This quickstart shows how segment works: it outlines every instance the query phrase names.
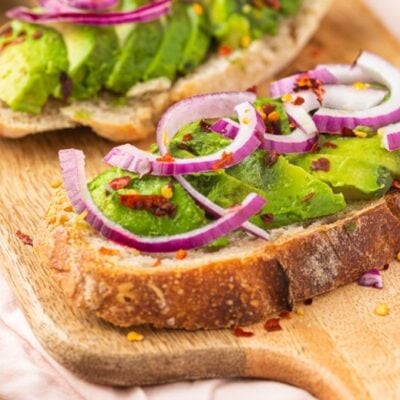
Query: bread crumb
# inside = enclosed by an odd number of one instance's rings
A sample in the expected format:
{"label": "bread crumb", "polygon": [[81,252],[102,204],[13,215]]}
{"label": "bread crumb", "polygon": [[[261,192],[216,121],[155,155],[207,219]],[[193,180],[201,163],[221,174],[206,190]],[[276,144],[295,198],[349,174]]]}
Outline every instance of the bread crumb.
{"label": "bread crumb", "polygon": [[134,342],[143,341],[144,337],[143,335],[137,332],[133,331],[132,331],[127,334],[127,340],[131,342]]}

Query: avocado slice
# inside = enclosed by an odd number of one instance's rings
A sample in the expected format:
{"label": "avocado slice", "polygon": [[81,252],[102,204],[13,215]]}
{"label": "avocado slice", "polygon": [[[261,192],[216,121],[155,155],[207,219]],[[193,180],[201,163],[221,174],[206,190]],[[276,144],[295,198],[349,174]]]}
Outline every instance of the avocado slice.
{"label": "avocado slice", "polygon": [[[295,164],[311,174],[315,177],[331,186],[335,192],[343,193],[347,200],[352,200],[369,199],[379,197],[386,193],[389,189],[393,180],[390,171],[382,165],[371,162],[367,159],[355,158],[350,154],[346,155],[340,154],[323,154],[315,153],[295,156],[290,158],[291,163]],[[318,164],[321,164],[321,160],[324,160],[323,164],[327,167],[323,170],[319,169]]]}
{"label": "avocado slice", "polygon": [[373,164],[383,166],[389,170],[394,178],[400,178],[400,151],[396,151],[390,152],[383,148],[381,142],[381,137],[378,135],[364,138],[335,136],[332,135],[328,136],[323,136],[320,142],[319,154],[329,154],[345,156],[350,156],[354,159],[364,161],[366,160]]}
{"label": "avocado slice", "polygon": [[145,72],[153,60],[156,53],[160,46],[164,32],[163,24],[159,21],[149,23],[137,24],[128,36],[122,46],[119,57],[112,70],[106,83],[106,87],[110,90],[119,93],[124,94],[143,78]]}
{"label": "avocado slice", "polygon": [[[224,171],[212,172],[192,175],[187,178],[199,191],[224,208],[240,203],[250,192],[256,192],[266,199],[267,203],[260,214],[252,218],[252,222],[263,228],[272,228],[282,226],[312,218],[333,214],[343,209],[346,205],[342,194],[334,194],[331,188],[325,183],[305,171],[301,168],[290,164],[282,155],[271,165],[267,165],[266,159],[267,153],[260,150],[254,153],[239,164]],[[177,157],[186,158],[210,154],[227,146],[232,140],[203,129],[204,123],[193,123],[182,129],[171,142],[169,149],[172,154]],[[266,219],[262,215],[272,217]]]}
{"label": "avocado slice", "polygon": [[208,23],[208,19],[205,8],[198,3],[186,6],[186,10],[190,21],[191,31],[183,52],[182,58],[178,68],[179,72],[184,74],[191,71],[203,61],[207,53],[211,43],[211,34],[206,29]]}
{"label": "avocado slice", "polygon": [[182,59],[191,29],[191,24],[187,12],[187,5],[178,2],[173,4],[173,10],[171,15],[167,17],[166,27],[159,47],[151,62],[143,75],[144,81],[161,77],[165,77],[172,81],[174,80],[180,63]]}
{"label": "avocado slice", "polygon": [[93,98],[104,85],[113,68],[118,56],[118,39],[114,29],[106,27],[97,27],[85,25],[61,24],[58,29],[62,34],[67,47],[70,66],[68,73],[73,82],[73,88],[72,97],[76,99],[88,99]]}
{"label": "avocado slice", "polygon": [[[160,195],[164,187],[170,185],[170,179],[165,177],[146,176],[139,179],[137,175],[116,168],[112,168],[103,172],[90,182],[88,186],[90,192],[93,200],[106,217],[130,231],[138,235],[145,236],[157,236],[172,235],[190,231],[205,225],[208,223],[203,210],[199,207],[187,192],[177,183],[172,183],[172,190],[173,196],[169,201],[176,206],[176,212],[174,216],[156,216],[145,210],[138,210],[125,207],[119,200],[119,195],[127,194],[128,190],[135,190],[137,193],[145,195]],[[126,188],[116,191],[110,190],[109,184],[114,178],[129,176],[132,180]]]}
{"label": "avocado slice", "polygon": [[59,84],[61,73],[68,70],[68,63],[67,50],[60,34],[53,29],[42,26],[26,24],[18,21],[12,21],[8,28],[4,30],[0,38],[0,99],[6,103],[13,111],[21,111],[39,115],[43,106]]}

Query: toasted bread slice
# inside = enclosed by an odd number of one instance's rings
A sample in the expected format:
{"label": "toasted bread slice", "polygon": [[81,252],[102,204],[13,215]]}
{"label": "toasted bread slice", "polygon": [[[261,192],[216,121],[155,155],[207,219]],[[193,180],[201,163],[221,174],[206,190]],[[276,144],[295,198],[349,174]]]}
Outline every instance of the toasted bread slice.
{"label": "toasted bread slice", "polygon": [[212,92],[236,90],[244,90],[271,77],[279,70],[288,64],[304,46],[316,29],[333,0],[304,0],[297,15],[282,21],[278,34],[274,37],[269,36],[262,40],[253,42],[248,49],[237,51],[226,57],[212,56],[191,74],[179,79],[170,89],[153,92],[131,98],[122,106],[117,106],[107,94],[100,95],[97,100],[75,102],[71,105],[63,107],[58,103],[51,100],[40,117],[11,112],[5,105],[0,105],[0,136],[11,137],[19,137],[40,132],[74,127],[79,124],[91,127],[99,135],[114,141],[132,141],[142,139],[154,132],[156,123],[162,113],[171,103],[193,95]]}
{"label": "toasted bread slice", "polygon": [[242,234],[234,234],[228,247],[215,252],[200,250],[189,251],[185,259],[177,260],[174,254],[146,254],[114,244],[93,231],[82,217],[73,212],[64,190],[60,189],[56,194],[36,237],[34,245],[43,262],[44,267],[51,271],[69,300],[77,306],[83,307],[105,320],[119,326],[148,324],[159,327],[192,329],[229,327],[236,324],[246,325],[258,322],[273,312],[291,309],[294,302],[304,300],[357,280],[363,272],[389,263],[400,248],[400,192],[394,192],[376,201],[359,203],[349,207],[340,214],[309,222],[308,226],[298,225],[272,230],[272,240],[268,242]]}

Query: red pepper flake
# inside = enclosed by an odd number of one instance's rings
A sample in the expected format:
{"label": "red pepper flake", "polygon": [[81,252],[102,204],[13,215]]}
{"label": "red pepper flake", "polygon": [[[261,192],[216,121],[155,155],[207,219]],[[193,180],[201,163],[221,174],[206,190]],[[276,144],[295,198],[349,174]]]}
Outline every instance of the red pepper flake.
{"label": "red pepper flake", "polygon": [[276,106],[272,104],[266,104],[262,106],[262,110],[267,117],[270,113],[271,113],[276,110]]}
{"label": "red pepper flake", "polygon": [[385,264],[383,267],[384,272],[385,271],[389,269],[389,264]]}
{"label": "red pepper flake", "polygon": [[157,158],[156,160],[160,162],[174,162],[175,160],[173,156],[168,152],[162,156]]}
{"label": "red pepper flake", "polygon": [[267,153],[265,157],[265,162],[267,166],[272,166],[277,162],[280,155],[276,150],[272,150],[268,152]]}
{"label": "red pepper flake", "polygon": [[328,172],[330,169],[330,162],[327,158],[323,158],[323,157],[316,160],[312,161],[311,166],[311,170],[314,171],[323,171]]}
{"label": "red pepper flake", "polygon": [[318,152],[319,148],[318,143],[317,141],[316,144],[315,142],[310,150],[310,153],[314,153]]}
{"label": "red pepper flake", "polygon": [[185,259],[187,256],[187,251],[186,251],[182,249],[181,249],[176,252],[176,259],[181,260]]}
{"label": "red pepper flake", "polygon": [[13,29],[11,25],[11,24],[7,23],[9,24],[5,24],[1,29],[0,27],[0,36],[5,37],[10,37],[13,33]]}
{"label": "red pepper flake", "polygon": [[131,183],[132,179],[130,176],[122,176],[124,177],[119,177],[114,179],[110,181],[108,185],[114,190],[119,190],[125,188]]}
{"label": "red pepper flake", "polygon": [[159,258],[157,258],[154,262],[152,266],[155,267],[160,266],[161,264],[161,259]]}
{"label": "red pepper flake", "polygon": [[72,80],[67,73],[63,72],[62,72],[59,79],[61,87],[61,92],[63,100],[69,100],[67,99],[71,96],[73,89],[73,82]]}
{"label": "red pepper flake", "polygon": [[305,100],[303,97],[299,96],[297,96],[295,100],[291,103],[294,105],[300,106],[300,105],[304,104]]}
{"label": "red pepper flake", "polygon": [[323,96],[325,94],[325,90],[323,86],[322,81],[318,79],[311,78],[306,74],[304,74],[297,78],[293,90],[295,91],[293,92],[298,92],[302,90],[312,90],[312,91],[316,96],[318,101],[322,104]]}
{"label": "red pepper flake", "polygon": [[348,128],[347,129],[346,127],[342,129],[342,136],[345,137],[354,137],[355,135],[354,131],[352,129]]}
{"label": "red pepper flake", "polygon": [[183,142],[186,142],[192,140],[193,137],[191,133],[188,133],[184,135],[182,139]]}
{"label": "red pepper flake", "polygon": [[113,249],[104,247],[100,247],[99,252],[103,255],[105,255],[114,256],[119,254],[119,251],[117,249]]}
{"label": "red pepper flake", "polygon": [[223,152],[221,159],[212,165],[212,169],[215,170],[221,169],[233,163],[234,161],[233,155],[230,151],[229,153]]}
{"label": "red pepper flake", "polygon": [[201,120],[199,124],[199,126],[202,132],[211,132],[211,130],[212,132],[211,125],[204,120]]}
{"label": "red pepper flake", "polygon": [[268,6],[272,8],[274,10],[279,11],[281,8],[281,4],[280,0],[264,0],[264,3]]}
{"label": "red pepper flake", "polygon": [[398,180],[393,180],[391,187],[395,189],[400,189],[400,181]]}
{"label": "red pepper flake", "polygon": [[280,318],[285,319],[291,319],[291,313],[288,311],[282,311],[279,315]]}
{"label": "red pepper flake", "polygon": [[161,195],[151,195],[131,194],[119,195],[119,200],[122,205],[129,208],[137,210],[144,210],[149,212],[158,217],[167,216],[171,217],[175,217],[176,213],[177,206],[173,204],[167,199]]}
{"label": "red pepper flake", "polygon": [[267,320],[264,325],[265,330],[266,330],[269,332],[277,331],[282,330],[282,327],[280,325],[280,319],[278,318],[272,318],[268,320]]}
{"label": "red pepper flake", "polygon": [[257,86],[252,86],[248,88],[247,87],[246,91],[249,92],[256,94],[257,94]]}
{"label": "red pepper flake", "polygon": [[41,31],[37,31],[33,33],[32,38],[36,40],[40,39],[43,35],[43,32]]}
{"label": "red pepper flake", "polygon": [[218,55],[222,57],[225,57],[230,55],[233,51],[232,47],[226,44],[222,44],[218,49]]}
{"label": "red pepper flake", "polygon": [[33,241],[31,237],[28,234],[22,233],[19,229],[16,233],[17,238],[21,240],[24,245],[33,246]]}
{"label": "red pepper flake", "polygon": [[305,203],[311,200],[316,194],[315,192],[310,192],[309,194],[305,196],[302,200],[303,203]]}
{"label": "red pepper flake", "polygon": [[238,326],[235,326],[233,330],[234,335],[237,337],[250,337],[254,336],[254,332],[250,331],[246,331],[242,328]]}
{"label": "red pepper flake", "polygon": [[303,303],[308,306],[309,304],[310,306],[313,302],[313,299],[311,298],[307,299],[303,302]]}
{"label": "red pepper flake", "polygon": [[268,224],[272,223],[274,219],[274,215],[271,213],[265,213],[260,216],[261,220],[266,224]]}
{"label": "red pepper flake", "polygon": [[335,149],[336,148],[338,147],[335,143],[327,141],[328,142],[323,143],[322,147]]}

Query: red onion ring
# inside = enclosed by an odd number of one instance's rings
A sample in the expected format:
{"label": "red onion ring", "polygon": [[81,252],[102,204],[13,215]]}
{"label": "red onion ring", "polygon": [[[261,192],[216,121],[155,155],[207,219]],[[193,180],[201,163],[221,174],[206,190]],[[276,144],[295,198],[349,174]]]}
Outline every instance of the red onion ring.
{"label": "red onion ring", "polygon": [[378,130],[378,134],[380,134],[382,138],[382,144],[385,149],[389,151],[394,151],[400,149],[400,123],[395,123],[397,124],[392,124],[381,128]]}
{"label": "red onion ring", "polygon": [[232,139],[234,139],[237,135],[239,131],[240,127],[240,125],[236,122],[229,118],[224,118],[217,121],[212,125],[210,129],[215,132]]}
{"label": "red onion ring", "polygon": [[76,11],[67,11],[51,12],[47,11],[39,12],[33,11],[25,7],[17,7],[13,8],[6,13],[7,17],[11,19],[17,19],[25,22],[37,24],[43,24],[53,22],[68,22],[80,24],[97,25],[115,25],[129,23],[134,23],[147,22],[155,20],[166,14],[170,11],[171,0],[159,0],[150,4],[138,8],[132,11],[121,12],[92,13]]}
{"label": "red onion ring", "polygon": [[251,217],[260,211],[265,204],[265,200],[257,194],[251,194],[245,198],[242,204],[229,210],[224,210],[224,216],[204,227],[186,233],[170,236],[152,238],[148,237],[140,237],[123,228],[104,216],[94,203],[89,192],[84,169],[85,165],[83,152],[75,149],[60,150],[59,155],[65,189],[70,200],[77,213],[87,212],[85,220],[98,232],[106,238],[119,244],[137,249],[146,252],[170,252],[182,249],[187,250],[203,246],[237,229]]}
{"label": "red onion ring", "polygon": [[326,108],[321,108],[315,113],[313,118],[320,132],[329,133],[341,134],[344,129],[353,129],[361,125],[370,127],[376,129],[389,124],[400,121],[400,72],[396,67],[380,57],[371,53],[365,52],[360,55],[357,61],[357,65],[376,82],[383,84],[390,90],[390,99],[375,107],[365,110],[352,112],[340,110],[333,110]]}
{"label": "red onion ring", "polygon": [[115,6],[118,4],[118,0],[40,0],[39,3],[41,7],[52,13],[63,12],[75,11],[80,10],[101,11],[106,10]]}

